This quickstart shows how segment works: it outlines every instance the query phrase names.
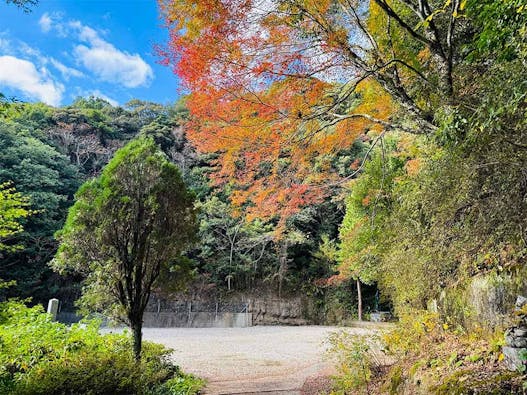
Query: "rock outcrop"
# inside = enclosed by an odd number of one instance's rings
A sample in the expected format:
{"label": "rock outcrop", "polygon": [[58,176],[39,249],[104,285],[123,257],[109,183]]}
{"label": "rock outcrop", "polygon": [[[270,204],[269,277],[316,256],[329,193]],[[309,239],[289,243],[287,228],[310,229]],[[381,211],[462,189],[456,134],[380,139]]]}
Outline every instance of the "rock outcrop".
{"label": "rock outcrop", "polygon": [[508,329],[505,333],[505,346],[501,349],[505,357],[504,362],[509,370],[518,371],[525,371],[527,368],[527,298],[518,295],[515,308],[515,315],[517,319],[516,325]]}

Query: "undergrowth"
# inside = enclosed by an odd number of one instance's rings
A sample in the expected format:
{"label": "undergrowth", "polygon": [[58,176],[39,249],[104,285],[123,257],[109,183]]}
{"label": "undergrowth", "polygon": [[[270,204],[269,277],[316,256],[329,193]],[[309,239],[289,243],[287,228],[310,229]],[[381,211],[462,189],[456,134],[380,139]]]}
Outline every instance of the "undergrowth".
{"label": "undergrowth", "polygon": [[40,306],[30,308],[20,301],[8,301],[0,304],[0,393],[21,395],[54,394],[179,395],[196,394],[203,385],[203,381],[191,375],[185,374],[169,360],[170,350],[156,343],[144,342],[142,357],[139,363],[135,361],[132,351],[132,342],[129,333],[99,335],[99,321],[89,321],[69,326],[57,322],[53,322]]}
{"label": "undergrowth", "polygon": [[511,372],[505,369],[503,362],[504,356],[501,351],[504,341],[503,332],[499,331],[492,333],[479,329],[474,329],[469,332],[459,327],[453,328],[440,320],[437,314],[424,311],[410,315],[403,316],[395,329],[383,333],[378,337],[356,336],[342,332],[331,334],[329,352],[336,359],[338,375],[334,379],[334,394],[442,394],[446,395],[467,394],[527,394],[527,377],[524,372]]}

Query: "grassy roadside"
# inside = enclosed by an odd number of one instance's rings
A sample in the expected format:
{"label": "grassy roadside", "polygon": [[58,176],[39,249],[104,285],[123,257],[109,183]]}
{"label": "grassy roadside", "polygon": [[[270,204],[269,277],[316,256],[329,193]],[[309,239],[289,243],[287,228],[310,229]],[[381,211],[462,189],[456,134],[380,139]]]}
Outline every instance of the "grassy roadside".
{"label": "grassy roadside", "polygon": [[460,328],[452,328],[441,322],[435,314],[423,312],[421,314],[403,318],[394,328],[383,331],[379,336],[352,336],[342,332],[336,333],[329,338],[330,347],[329,352],[335,358],[338,373],[333,380],[333,391],[328,393],[337,395],[350,394],[512,394],[525,394],[527,389],[527,376],[522,372],[511,372],[505,368],[501,351],[504,337],[502,332],[491,333],[475,329],[469,332]]}

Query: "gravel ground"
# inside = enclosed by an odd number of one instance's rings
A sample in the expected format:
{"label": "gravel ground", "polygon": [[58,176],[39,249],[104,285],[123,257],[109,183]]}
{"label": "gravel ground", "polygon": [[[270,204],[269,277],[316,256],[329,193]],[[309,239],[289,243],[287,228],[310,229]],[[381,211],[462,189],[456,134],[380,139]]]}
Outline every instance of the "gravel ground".
{"label": "gravel ground", "polygon": [[[317,377],[325,377],[332,373],[332,366],[325,356],[325,342],[329,333],[339,329],[334,327],[311,326],[291,327],[269,326],[259,326],[246,328],[143,328],[143,339],[164,344],[174,350],[173,359],[185,371],[207,379],[208,383],[204,393],[209,394],[299,394],[305,382]],[[346,328],[346,331],[362,334],[372,333],[372,329]]]}

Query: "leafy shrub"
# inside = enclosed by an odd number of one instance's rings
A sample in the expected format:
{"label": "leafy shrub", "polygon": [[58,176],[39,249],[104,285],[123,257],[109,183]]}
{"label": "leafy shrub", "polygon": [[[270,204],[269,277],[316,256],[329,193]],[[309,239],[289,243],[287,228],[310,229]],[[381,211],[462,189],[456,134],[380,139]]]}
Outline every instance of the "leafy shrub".
{"label": "leafy shrub", "polygon": [[350,282],[346,281],[326,289],[323,302],[324,310],[325,323],[331,325],[342,325],[357,318],[356,294],[350,286]]}
{"label": "leafy shrub", "polygon": [[167,395],[190,394],[196,393],[203,384],[201,380],[185,375],[167,359],[171,351],[160,345],[144,342],[141,363],[136,363],[133,356],[131,338],[127,333],[102,335],[98,333],[99,322],[91,321],[69,326],[51,321],[49,315],[45,314],[41,307],[28,307],[19,301],[11,301],[0,304],[0,393],[28,395],[45,394],[146,394]]}
{"label": "leafy shrub", "polygon": [[368,385],[374,376],[378,374],[381,368],[387,364],[386,357],[380,349],[379,341],[375,337],[369,336],[354,335],[343,331],[331,333],[328,341],[329,345],[328,350],[329,355],[336,360],[337,375],[334,378],[334,394],[348,394],[354,391],[361,390],[368,392]]}
{"label": "leafy shrub", "polygon": [[409,313],[401,314],[399,323],[396,328],[382,335],[382,341],[387,351],[391,354],[401,358],[405,356],[408,352],[417,351],[421,348],[424,339],[428,339],[432,336],[438,336],[447,328],[440,325],[438,313],[434,313],[424,310]]}
{"label": "leafy shrub", "polygon": [[192,375],[184,375],[170,379],[163,384],[154,395],[188,395],[197,393],[204,384],[203,380]]}

